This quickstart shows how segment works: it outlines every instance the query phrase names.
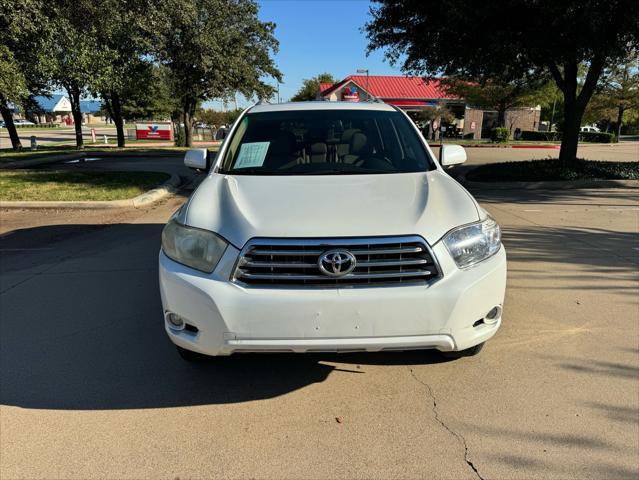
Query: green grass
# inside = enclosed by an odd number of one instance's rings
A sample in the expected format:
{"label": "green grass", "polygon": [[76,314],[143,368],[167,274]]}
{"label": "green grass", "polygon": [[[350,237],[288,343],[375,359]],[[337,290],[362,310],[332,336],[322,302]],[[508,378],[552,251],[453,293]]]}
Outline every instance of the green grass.
{"label": "green grass", "polygon": [[149,172],[85,172],[63,171],[14,171],[0,171],[0,200],[7,201],[72,201],[95,200],[116,200],[132,198],[145,192],[166,181],[170,177],[167,173]]}
{"label": "green grass", "polygon": [[[153,152],[168,151],[182,152],[190,149],[186,147],[162,146],[141,145],[138,147],[134,147],[122,149],[117,147],[102,146],[98,144],[85,146],[84,150],[79,150],[72,145],[67,144],[65,145],[49,145],[41,147],[35,151],[25,148],[20,151],[15,151],[9,148],[5,149],[0,149],[0,162],[4,162],[34,158],[38,158],[49,155],[59,155],[86,152],[84,153],[99,152],[147,152],[151,155]],[[213,145],[207,148],[213,152],[219,150],[219,145]]]}
{"label": "green grass", "polygon": [[[84,152],[88,154],[103,152],[119,152],[126,156],[126,152],[147,153],[151,156],[155,153],[163,151],[183,152],[189,149],[185,147],[164,147],[160,146],[156,147],[152,147],[148,145],[137,147],[121,149],[116,147],[87,146],[83,151],[78,151],[75,147],[67,145],[61,145],[59,146],[48,146],[39,148],[37,151],[32,151],[27,148],[20,151],[14,151],[11,149],[4,149],[0,150],[0,164],[20,160],[26,160],[43,158],[52,155],[60,155]],[[211,147],[210,150],[215,152],[218,147]]]}
{"label": "green grass", "polygon": [[515,162],[494,163],[480,166],[470,171],[466,176],[468,181],[491,182],[523,181],[600,180],[639,180],[639,162],[621,162],[595,161],[578,159],[575,165],[569,168],[562,165],[560,161],[555,159],[538,160]]}

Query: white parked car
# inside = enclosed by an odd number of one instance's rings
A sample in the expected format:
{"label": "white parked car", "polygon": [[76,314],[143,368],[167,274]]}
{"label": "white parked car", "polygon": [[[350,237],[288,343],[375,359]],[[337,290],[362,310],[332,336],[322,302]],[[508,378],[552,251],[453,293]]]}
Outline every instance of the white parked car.
{"label": "white parked car", "polygon": [[446,145],[440,163],[412,122],[401,110],[383,103],[307,102],[250,107],[236,121],[213,162],[204,148],[186,152],[186,166],[209,171],[207,177],[164,227],[159,264],[160,285],[166,331],[186,360],[238,352],[380,351],[385,350],[436,349],[456,357],[477,353],[500,326],[506,281],[506,254],[500,240],[500,228],[465,189],[441,167],[465,162],[467,156],[461,146]]}
{"label": "white parked car", "polygon": [[591,125],[589,126],[584,126],[580,127],[580,132],[600,132],[600,130],[597,126]]}
{"label": "white parked car", "polygon": [[36,124],[32,122],[24,119],[18,119],[13,121],[16,126],[33,126]]}

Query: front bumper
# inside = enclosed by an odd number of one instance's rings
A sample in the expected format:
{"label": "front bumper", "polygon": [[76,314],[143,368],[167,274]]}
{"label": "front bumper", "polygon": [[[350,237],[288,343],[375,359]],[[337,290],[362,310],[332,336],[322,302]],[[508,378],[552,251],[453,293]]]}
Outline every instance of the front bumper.
{"label": "front bumper", "polygon": [[160,253],[160,289],[164,311],[177,313],[196,329],[175,331],[165,322],[166,333],[175,344],[190,350],[209,355],[228,355],[235,352],[258,351],[370,351],[433,348],[444,351],[464,350],[487,340],[495,334],[501,323],[501,316],[490,323],[480,322],[492,308],[503,304],[506,280],[506,255],[503,247],[491,258],[467,270],[457,269],[441,242],[433,248],[443,272],[443,278],[430,285],[328,289],[246,288],[228,280],[239,251],[230,245],[213,274],[201,273],[177,263]]}

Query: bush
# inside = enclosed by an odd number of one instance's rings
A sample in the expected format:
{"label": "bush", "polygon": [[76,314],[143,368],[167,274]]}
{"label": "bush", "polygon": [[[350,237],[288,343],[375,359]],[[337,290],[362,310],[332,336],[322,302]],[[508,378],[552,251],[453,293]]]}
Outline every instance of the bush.
{"label": "bush", "polygon": [[556,141],[561,140],[561,132],[553,132],[531,131],[522,131],[521,136],[521,140],[532,141]]}
{"label": "bush", "polygon": [[499,143],[505,143],[509,141],[510,135],[510,130],[507,128],[499,127],[491,130],[491,141]]}
{"label": "bush", "polygon": [[601,143],[612,143],[616,141],[615,138],[616,138],[614,134],[605,132],[580,132],[579,136],[579,140],[584,142]]}
{"label": "bush", "polygon": [[183,127],[178,126],[177,130],[175,133],[175,146],[179,147],[183,147],[186,146],[186,139],[184,129]]}
{"label": "bush", "polygon": [[468,172],[466,176],[466,180],[481,182],[538,181],[607,180],[639,180],[639,162],[623,162],[595,161],[579,159],[572,165],[566,166],[557,159],[544,160],[520,161],[489,164],[482,165]]}

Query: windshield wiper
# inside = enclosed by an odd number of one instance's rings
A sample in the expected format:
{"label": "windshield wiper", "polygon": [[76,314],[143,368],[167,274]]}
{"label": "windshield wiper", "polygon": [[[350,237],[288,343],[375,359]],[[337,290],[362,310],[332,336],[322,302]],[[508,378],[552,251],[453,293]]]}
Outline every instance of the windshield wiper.
{"label": "windshield wiper", "polygon": [[297,174],[302,175],[329,175],[333,174],[338,175],[357,175],[374,174],[397,173],[400,171],[396,169],[389,170],[383,169],[370,169],[360,168],[358,169],[328,169],[311,171],[303,172],[297,172]]}
{"label": "windshield wiper", "polygon": [[283,173],[278,171],[271,171],[265,170],[260,167],[248,167],[250,168],[245,168],[234,170],[225,170],[218,173],[230,175],[287,175],[287,173]]}

